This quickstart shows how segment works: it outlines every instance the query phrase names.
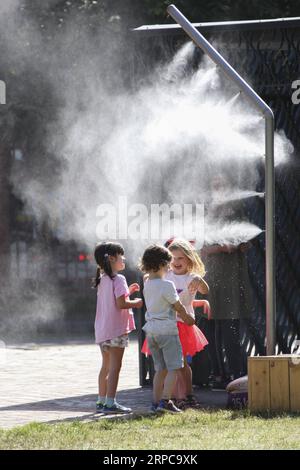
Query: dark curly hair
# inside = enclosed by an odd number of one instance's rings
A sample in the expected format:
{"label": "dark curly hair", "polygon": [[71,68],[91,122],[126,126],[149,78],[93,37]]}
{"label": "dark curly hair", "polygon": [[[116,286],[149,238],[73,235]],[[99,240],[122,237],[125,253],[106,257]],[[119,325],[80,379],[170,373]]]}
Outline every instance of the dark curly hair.
{"label": "dark curly hair", "polygon": [[124,250],[121,244],[117,243],[108,242],[104,242],[97,244],[94,253],[95,260],[97,264],[97,268],[96,275],[95,279],[93,279],[93,287],[95,288],[99,285],[101,278],[101,271],[108,275],[112,280],[113,276],[114,278],[109,259],[109,255],[110,256],[124,255]]}
{"label": "dark curly hair", "polygon": [[154,244],[148,247],[145,251],[142,257],[140,265],[141,270],[146,273],[152,271],[157,272],[161,267],[165,266],[171,262],[172,258],[172,254],[168,249],[163,246]]}

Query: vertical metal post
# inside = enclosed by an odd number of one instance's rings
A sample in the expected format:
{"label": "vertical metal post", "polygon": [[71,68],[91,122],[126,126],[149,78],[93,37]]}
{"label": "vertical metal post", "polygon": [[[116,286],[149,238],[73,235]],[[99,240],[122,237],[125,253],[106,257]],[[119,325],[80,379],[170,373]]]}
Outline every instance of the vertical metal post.
{"label": "vertical metal post", "polygon": [[274,117],[267,116],[265,119],[265,230],[265,243],[266,247],[265,254],[266,286],[266,339],[267,355],[271,355],[275,354],[276,342],[276,287],[275,264],[275,183],[274,160]]}
{"label": "vertical metal post", "polygon": [[267,354],[271,355],[275,354],[276,339],[276,295],[275,272],[275,220],[274,216],[275,196],[274,155],[274,116],[272,111],[269,107],[249,85],[221,55],[187,19],[174,5],[169,5],[167,9],[168,14],[179,24],[196,45],[200,48],[219,66],[229,79],[235,83],[239,89],[244,93],[246,97],[263,115],[265,119],[265,205],[266,251],[265,259],[266,269],[266,328]]}

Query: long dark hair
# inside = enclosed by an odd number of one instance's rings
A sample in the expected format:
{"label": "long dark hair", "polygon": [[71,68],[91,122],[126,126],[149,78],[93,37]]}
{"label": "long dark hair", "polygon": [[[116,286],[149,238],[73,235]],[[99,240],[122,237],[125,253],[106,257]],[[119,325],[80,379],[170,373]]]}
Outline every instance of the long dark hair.
{"label": "long dark hair", "polygon": [[112,271],[110,262],[108,257],[111,256],[124,255],[124,250],[121,244],[117,243],[107,242],[102,242],[98,244],[97,243],[94,253],[95,260],[97,264],[96,278],[93,281],[93,287],[95,288],[99,285],[101,278],[101,273],[106,273],[112,280],[114,276]]}

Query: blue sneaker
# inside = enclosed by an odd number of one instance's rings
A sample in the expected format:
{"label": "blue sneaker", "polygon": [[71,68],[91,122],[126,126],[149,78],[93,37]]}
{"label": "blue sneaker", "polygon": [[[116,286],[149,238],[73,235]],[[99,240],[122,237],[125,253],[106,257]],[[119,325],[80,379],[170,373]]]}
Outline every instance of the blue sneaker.
{"label": "blue sneaker", "polygon": [[115,402],[112,406],[109,407],[105,405],[103,407],[102,412],[107,414],[111,413],[112,414],[131,413],[132,411],[132,409],[121,405],[119,403]]}
{"label": "blue sneaker", "polygon": [[103,413],[104,404],[102,402],[98,401],[96,403],[96,413]]}
{"label": "blue sneaker", "polygon": [[150,412],[152,413],[156,413],[157,411],[158,403],[152,403],[151,407],[150,408]]}
{"label": "blue sneaker", "polygon": [[162,399],[159,403],[157,408],[157,412],[166,412],[179,413],[183,413],[181,412],[183,411],[176,407],[172,400]]}

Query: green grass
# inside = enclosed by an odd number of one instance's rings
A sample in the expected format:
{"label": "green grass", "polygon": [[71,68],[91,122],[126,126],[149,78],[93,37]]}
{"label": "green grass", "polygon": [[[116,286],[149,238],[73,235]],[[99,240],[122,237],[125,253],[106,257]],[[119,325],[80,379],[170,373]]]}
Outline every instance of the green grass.
{"label": "green grass", "polygon": [[112,450],[137,449],[158,450],[175,449],[184,450],[192,449],[196,450],[207,449],[300,449],[300,415],[264,416],[252,416],[246,411],[193,411],[189,410],[180,415],[165,415],[157,417],[135,417],[131,419],[103,419],[87,423],[77,421],[69,423],[51,424],[41,424],[35,423],[9,430],[0,430],[0,449],[101,449]]}

